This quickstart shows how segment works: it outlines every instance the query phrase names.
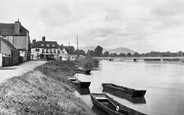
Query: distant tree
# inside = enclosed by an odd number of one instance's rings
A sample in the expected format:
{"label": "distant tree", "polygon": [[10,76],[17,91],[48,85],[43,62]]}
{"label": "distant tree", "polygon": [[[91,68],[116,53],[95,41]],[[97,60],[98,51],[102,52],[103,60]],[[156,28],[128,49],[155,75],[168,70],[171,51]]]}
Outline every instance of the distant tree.
{"label": "distant tree", "polygon": [[81,50],[77,50],[76,49],[75,54],[80,55],[86,55],[85,51]]}
{"label": "distant tree", "polygon": [[94,55],[100,57],[103,53],[102,54],[103,48],[101,46],[97,46],[94,52],[96,54]]}
{"label": "distant tree", "polygon": [[183,57],[183,52],[181,51],[179,51],[177,55],[181,57],[182,55]]}
{"label": "distant tree", "polygon": [[131,53],[127,53],[127,56],[130,57],[132,56]]}
{"label": "distant tree", "polygon": [[112,53],[108,56],[114,57],[118,57],[118,54],[116,53]]}
{"label": "distant tree", "polygon": [[139,53],[137,52],[135,52],[133,56],[135,57],[139,57]]}
{"label": "distant tree", "polygon": [[125,53],[121,53],[120,52],[119,57],[125,57],[127,55]]}
{"label": "distant tree", "polygon": [[88,50],[87,52],[87,56],[95,56],[95,54],[93,50]]}
{"label": "distant tree", "polygon": [[107,51],[103,53],[105,54],[102,56],[107,57],[109,56],[109,52]]}
{"label": "distant tree", "polygon": [[90,56],[90,50],[87,51],[87,56]]}

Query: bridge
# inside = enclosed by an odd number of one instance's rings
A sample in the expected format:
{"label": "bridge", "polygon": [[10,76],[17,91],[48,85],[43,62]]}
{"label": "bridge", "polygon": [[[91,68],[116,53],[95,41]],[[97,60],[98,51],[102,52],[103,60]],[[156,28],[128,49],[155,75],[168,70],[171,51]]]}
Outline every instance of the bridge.
{"label": "bridge", "polygon": [[184,62],[184,57],[95,57],[95,59],[104,60],[117,60],[121,61],[126,60],[133,61],[137,61],[141,60],[146,61],[180,61]]}

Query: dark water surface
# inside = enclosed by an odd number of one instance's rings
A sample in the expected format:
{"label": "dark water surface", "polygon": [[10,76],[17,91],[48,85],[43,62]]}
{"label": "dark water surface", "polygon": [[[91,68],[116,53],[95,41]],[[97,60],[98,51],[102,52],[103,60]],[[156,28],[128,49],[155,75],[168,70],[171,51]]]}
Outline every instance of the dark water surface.
{"label": "dark water surface", "polygon": [[[122,104],[139,111],[151,115],[184,115],[184,64],[173,62],[137,62],[117,61],[100,61],[100,70],[96,71],[92,71],[90,75],[77,74],[76,76],[82,81],[91,81],[91,85],[87,91],[93,93],[102,92],[102,88],[101,83],[106,82],[111,82],[116,84],[125,86],[137,89],[143,89],[147,90],[146,94],[144,99],[140,100],[135,100],[138,102],[133,101],[123,98],[119,98],[107,93],[110,96]],[[86,93],[81,93],[80,97],[93,109],[98,109],[93,106],[90,96]],[[103,115],[103,112],[98,114]]]}

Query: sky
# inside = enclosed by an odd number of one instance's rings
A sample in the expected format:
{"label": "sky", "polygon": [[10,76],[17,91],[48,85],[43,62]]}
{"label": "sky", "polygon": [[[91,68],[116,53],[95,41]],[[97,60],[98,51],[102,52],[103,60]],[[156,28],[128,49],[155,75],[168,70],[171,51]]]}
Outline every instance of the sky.
{"label": "sky", "polygon": [[169,51],[173,52],[184,51],[184,0],[1,0],[0,13],[0,23],[13,23],[19,19],[19,20],[24,27],[29,30],[31,40],[36,39],[37,41],[41,40],[44,35],[48,41],[56,41],[60,44],[69,45],[77,46],[76,41],[78,35],[79,47],[91,46],[95,46],[99,45],[105,48],[111,48],[124,47],[129,48],[140,53],[155,51],[160,51],[162,52]]}

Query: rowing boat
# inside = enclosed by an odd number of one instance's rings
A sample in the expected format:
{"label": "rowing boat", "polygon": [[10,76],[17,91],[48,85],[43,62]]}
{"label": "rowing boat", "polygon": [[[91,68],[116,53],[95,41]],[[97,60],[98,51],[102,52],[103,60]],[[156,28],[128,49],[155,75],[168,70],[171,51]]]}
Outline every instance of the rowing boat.
{"label": "rowing boat", "polygon": [[146,91],[147,90],[138,90],[122,86],[116,85],[112,83],[102,83],[103,89],[104,91],[110,93],[114,95],[115,93],[116,96],[123,95],[134,97],[143,97],[145,95]]}
{"label": "rowing boat", "polygon": [[68,78],[70,82],[76,85],[77,87],[82,88],[89,88],[89,87],[91,83],[92,82],[87,82],[81,81],[75,77],[70,77]]}
{"label": "rowing boat", "polygon": [[116,101],[107,95],[103,93],[92,93],[90,94],[91,98],[92,101],[95,106],[101,109],[107,113],[111,115],[145,115],[145,114],[132,109],[121,104]]}

